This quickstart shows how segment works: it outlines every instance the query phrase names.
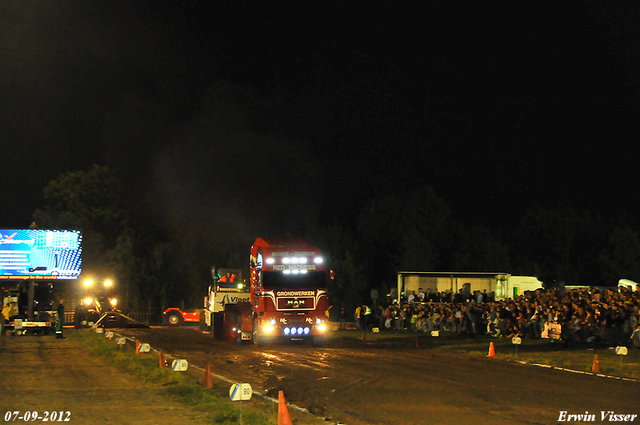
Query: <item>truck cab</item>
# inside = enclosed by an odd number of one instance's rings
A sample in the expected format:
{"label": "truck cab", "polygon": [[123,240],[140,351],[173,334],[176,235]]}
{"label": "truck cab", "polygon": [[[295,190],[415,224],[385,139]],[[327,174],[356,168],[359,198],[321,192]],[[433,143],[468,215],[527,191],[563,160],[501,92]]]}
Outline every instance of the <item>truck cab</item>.
{"label": "truck cab", "polygon": [[213,283],[209,286],[207,295],[204,301],[204,324],[206,328],[211,330],[217,339],[223,339],[230,337],[235,339],[242,338],[242,334],[238,338],[238,330],[241,326],[242,315],[241,311],[246,313],[250,299],[248,288],[242,277],[242,271],[239,269],[216,268],[215,265],[212,269]]}
{"label": "truck cab", "polygon": [[331,273],[327,268],[321,250],[305,240],[291,239],[275,240],[258,238],[254,244],[250,260],[251,274],[250,278],[251,310],[251,327],[243,326],[243,335],[247,329],[251,329],[251,339],[256,345],[275,340],[311,340],[316,344],[322,344],[328,330],[328,318],[326,313],[329,308],[328,290]]}

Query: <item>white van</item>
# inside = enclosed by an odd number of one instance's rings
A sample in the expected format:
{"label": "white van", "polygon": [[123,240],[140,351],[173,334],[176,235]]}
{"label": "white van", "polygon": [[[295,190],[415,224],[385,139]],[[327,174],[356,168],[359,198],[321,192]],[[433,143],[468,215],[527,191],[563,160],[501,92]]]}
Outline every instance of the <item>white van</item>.
{"label": "white van", "polygon": [[497,279],[496,286],[496,299],[511,298],[518,296],[523,295],[525,291],[533,291],[543,288],[543,283],[534,276],[514,276],[506,275]]}
{"label": "white van", "polygon": [[638,283],[629,279],[620,279],[618,283],[618,287],[619,289],[623,287],[630,287],[632,291],[635,291],[638,284]]}

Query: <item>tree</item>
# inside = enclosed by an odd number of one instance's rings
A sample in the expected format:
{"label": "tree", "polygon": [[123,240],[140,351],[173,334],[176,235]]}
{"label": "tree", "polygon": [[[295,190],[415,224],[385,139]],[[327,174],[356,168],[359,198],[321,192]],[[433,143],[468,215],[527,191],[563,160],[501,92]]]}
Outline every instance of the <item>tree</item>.
{"label": "tree", "polygon": [[397,265],[404,269],[423,270],[448,269],[452,267],[452,256],[454,241],[458,239],[459,228],[448,205],[438,197],[430,185],[417,190],[402,207],[400,238],[402,242]]}
{"label": "tree", "polygon": [[614,228],[608,238],[608,244],[603,250],[599,258],[602,269],[602,276],[605,286],[615,286],[621,277],[636,281],[640,281],[640,239],[637,232],[626,226],[622,228],[618,227]]}
{"label": "tree", "polygon": [[562,281],[569,283],[595,285],[601,285],[601,274],[598,269],[598,257],[606,241],[607,223],[598,217],[592,217],[587,211],[579,214],[567,206],[560,206],[554,209],[535,208],[529,211],[521,220],[513,241],[514,250],[517,254],[514,261],[516,273],[532,274],[532,270],[540,271],[539,277],[545,282]]}
{"label": "tree", "polygon": [[[322,230],[319,239],[319,244],[324,252],[328,254],[328,263],[334,271],[335,279],[329,291],[331,305],[340,307],[344,305],[348,312],[365,301],[365,294],[368,288],[363,274],[363,263],[358,260],[357,254],[359,250],[354,234],[341,228],[337,223]],[[334,311],[339,312],[341,308],[335,308]]]}
{"label": "tree", "polygon": [[89,170],[65,173],[49,183],[44,190],[46,205],[33,213],[34,220],[40,227],[58,229],[78,229],[82,231],[83,241],[83,269],[86,276],[113,277],[117,281],[120,305],[126,308],[153,311],[173,300],[180,299],[181,289],[176,286],[185,280],[180,278],[178,270],[188,270],[184,263],[175,261],[175,250],[163,232],[147,219],[138,216],[136,211],[123,207],[121,200],[125,198],[119,182],[112,170],[103,166],[93,165]]}
{"label": "tree", "polygon": [[401,199],[394,195],[385,195],[368,203],[363,208],[358,218],[355,236],[358,249],[356,258],[362,266],[363,277],[365,282],[365,292],[369,289],[394,282],[396,277],[401,249],[401,244],[403,232],[402,227],[403,222],[402,215]]}
{"label": "tree", "polygon": [[44,189],[45,206],[41,209],[37,209],[32,216],[34,221],[40,228],[63,229],[76,229],[81,230],[83,238],[83,254],[84,268],[91,268],[96,273],[107,273],[112,250],[116,247],[118,238],[125,224],[126,213],[119,203],[119,185],[112,171],[106,167],[94,165],[87,171],[79,171],[62,174],[48,184]]}
{"label": "tree", "polygon": [[447,204],[438,197],[429,185],[404,196],[386,195],[370,202],[363,209],[358,219],[357,232],[357,239],[361,254],[364,275],[368,288],[378,288],[382,289],[395,286],[398,270],[431,270],[449,268],[452,264],[452,248],[458,232],[456,222]]}
{"label": "tree", "polygon": [[507,272],[511,271],[510,258],[509,249],[503,239],[487,228],[480,226],[476,226],[468,232],[460,230],[460,242],[457,244],[453,254],[454,260],[454,270],[460,270],[499,272]]}

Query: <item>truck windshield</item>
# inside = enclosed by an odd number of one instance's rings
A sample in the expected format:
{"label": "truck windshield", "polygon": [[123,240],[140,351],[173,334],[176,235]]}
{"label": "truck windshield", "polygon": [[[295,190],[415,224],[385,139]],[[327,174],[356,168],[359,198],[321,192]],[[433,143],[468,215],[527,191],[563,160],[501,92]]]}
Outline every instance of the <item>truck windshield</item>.
{"label": "truck windshield", "polygon": [[215,281],[216,281],[219,288],[230,289],[242,290],[243,286],[238,285],[243,283],[241,270],[233,269],[219,269],[215,277]]}
{"label": "truck windshield", "polygon": [[317,271],[303,274],[284,274],[281,272],[263,272],[263,278],[262,285],[264,289],[321,289],[327,287],[327,281],[325,271]]}

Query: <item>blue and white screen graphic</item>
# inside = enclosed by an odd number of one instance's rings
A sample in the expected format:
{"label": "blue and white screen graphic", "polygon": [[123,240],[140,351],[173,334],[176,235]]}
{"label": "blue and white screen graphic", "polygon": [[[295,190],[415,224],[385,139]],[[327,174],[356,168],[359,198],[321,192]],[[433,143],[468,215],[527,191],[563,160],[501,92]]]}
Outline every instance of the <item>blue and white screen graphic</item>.
{"label": "blue and white screen graphic", "polygon": [[75,230],[18,229],[0,229],[0,278],[5,279],[76,279],[81,271],[82,238],[80,232]]}

